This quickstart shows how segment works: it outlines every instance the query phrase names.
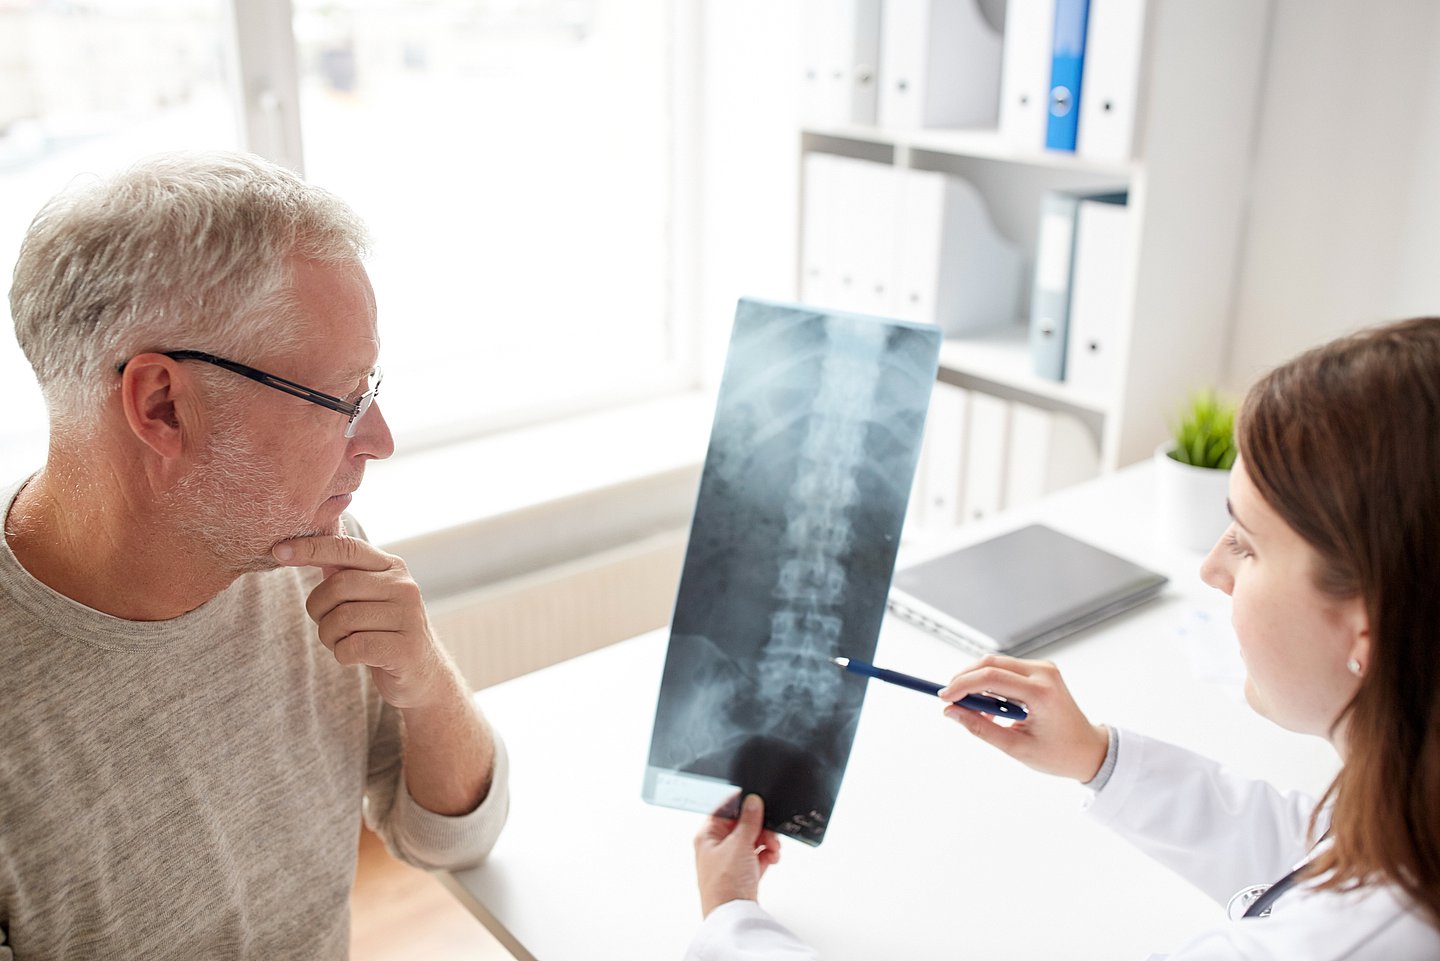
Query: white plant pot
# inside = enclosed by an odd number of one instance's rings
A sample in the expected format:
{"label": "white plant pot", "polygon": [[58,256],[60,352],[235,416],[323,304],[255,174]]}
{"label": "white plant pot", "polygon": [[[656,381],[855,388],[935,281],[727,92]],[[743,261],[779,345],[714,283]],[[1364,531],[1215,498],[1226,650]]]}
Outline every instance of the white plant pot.
{"label": "white plant pot", "polygon": [[1161,537],[1167,542],[1198,553],[1208,553],[1231,522],[1226,505],[1231,471],[1197,467],[1179,462],[1168,456],[1174,442],[1166,442],[1155,452],[1158,519]]}

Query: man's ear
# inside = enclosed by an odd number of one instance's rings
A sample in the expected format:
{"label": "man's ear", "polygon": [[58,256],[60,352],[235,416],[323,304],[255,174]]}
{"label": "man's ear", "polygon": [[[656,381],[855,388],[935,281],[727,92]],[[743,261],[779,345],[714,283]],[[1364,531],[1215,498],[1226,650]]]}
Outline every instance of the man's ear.
{"label": "man's ear", "polygon": [[188,378],[184,377],[177,362],[163,354],[143,353],[130,358],[123,371],[120,390],[122,408],[127,422],[134,435],[163,458],[177,458],[184,452],[186,427],[182,425],[182,411],[193,406]]}

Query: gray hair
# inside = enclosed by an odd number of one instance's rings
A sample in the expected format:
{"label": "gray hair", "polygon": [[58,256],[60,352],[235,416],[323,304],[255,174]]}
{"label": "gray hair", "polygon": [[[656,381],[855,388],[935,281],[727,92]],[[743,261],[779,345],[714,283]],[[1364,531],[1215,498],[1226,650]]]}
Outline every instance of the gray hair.
{"label": "gray hair", "polygon": [[291,172],[253,155],[235,153],[161,154],[115,176],[61,193],[43,207],[26,232],[9,295],[17,340],[35,370],[56,429],[89,433],[109,392],[117,386],[116,367],[137,353],[153,350],[199,349],[243,360],[259,346],[294,343],[290,257],[299,256],[327,263],[360,262],[369,246],[365,228],[349,205]]}

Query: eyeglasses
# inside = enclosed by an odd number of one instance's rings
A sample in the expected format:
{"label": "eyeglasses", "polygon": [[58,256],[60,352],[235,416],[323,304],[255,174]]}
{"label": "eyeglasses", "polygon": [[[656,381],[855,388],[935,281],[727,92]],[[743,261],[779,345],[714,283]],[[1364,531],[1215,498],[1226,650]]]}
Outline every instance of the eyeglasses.
{"label": "eyeglasses", "polygon": [[[196,360],[229,370],[267,386],[347,416],[348,420],[344,436],[349,439],[354,436],[360,420],[368,410],[378,393],[382,377],[381,369],[377,367],[369,373],[369,388],[353,402],[318,391],[281,377],[206,352],[190,350],[160,352],[165,356],[178,360]],[[118,370],[122,373],[128,361],[119,365]]]}

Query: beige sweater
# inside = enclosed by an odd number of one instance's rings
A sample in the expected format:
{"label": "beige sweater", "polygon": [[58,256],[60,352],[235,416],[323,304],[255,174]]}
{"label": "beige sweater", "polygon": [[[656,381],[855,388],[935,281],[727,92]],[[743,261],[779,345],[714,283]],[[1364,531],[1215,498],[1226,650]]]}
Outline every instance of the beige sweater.
{"label": "beige sweater", "polygon": [[[319,642],[303,603],[320,576],[313,570],[285,569],[245,576],[196,611],[165,622],[129,622],[83,607],[31,578],[0,536],[0,961],[54,959],[345,959],[362,796],[367,821],[400,857],[425,868],[474,865],[489,852],[505,819],[508,801],[506,754],[497,738],[494,786],[479,810],[462,817],[442,817],[417,806],[403,785],[398,713],[379,698],[365,670],[340,666]],[[0,517],[5,517],[19,487],[0,492]]]}

